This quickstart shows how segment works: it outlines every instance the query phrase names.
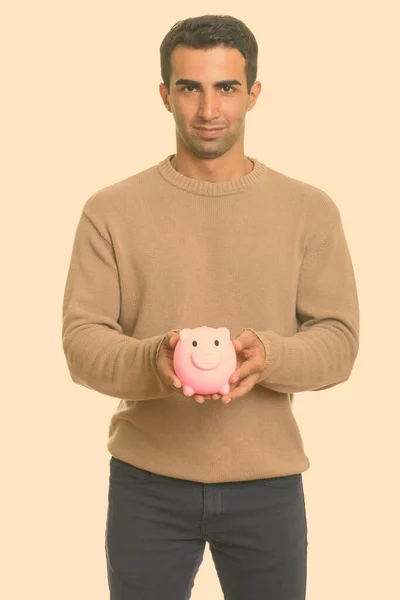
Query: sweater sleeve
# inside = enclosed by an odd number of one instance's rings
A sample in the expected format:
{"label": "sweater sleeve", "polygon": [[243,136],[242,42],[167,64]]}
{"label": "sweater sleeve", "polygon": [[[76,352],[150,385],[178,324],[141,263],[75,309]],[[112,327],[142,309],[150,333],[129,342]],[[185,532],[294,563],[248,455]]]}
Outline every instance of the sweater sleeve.
{"label": "sweater sleeve", "polygon": [[359,345],[359,306],[354,271],[339,211],[338,209],[333,223],[316,248],[306,252],[299,276],[296,306],[296,314],[299,325],[297,333],[291,336],[282,336],[271,330],[259,331],[248,328],[255,333],[264,345],[267,365],[258,384],[278,392],[291,393],[326,389],[346,381],[350,375],[358,353]]}
{"label": "sweater sleeve", "polygon": [[156,335],[147,339],[136,339],[122,333],[122,329],[118,321],[120,308],[120,292],[118,271],[112,245],[99,230],[94,221],[83,209],[76,231],[65,289],[63,303],[62,342],[70,376],[74,382],[106,395],[128,400],[148,400],[161,398],[171,394],[177,389],[172,385],[168,386],[159,378],[156,362],[161,344],[167,334]]}

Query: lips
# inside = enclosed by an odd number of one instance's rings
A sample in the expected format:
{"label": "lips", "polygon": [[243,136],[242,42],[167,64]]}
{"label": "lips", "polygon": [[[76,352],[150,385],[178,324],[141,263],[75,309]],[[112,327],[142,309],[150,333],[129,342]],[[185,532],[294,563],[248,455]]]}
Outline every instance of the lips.
{"label": "lips", "polygon": [[214,129],[206,128],[196,128],[200,133],[200,135],[207,138],[210,137],[214,137],[218,135],[224,128],[218,128]]}

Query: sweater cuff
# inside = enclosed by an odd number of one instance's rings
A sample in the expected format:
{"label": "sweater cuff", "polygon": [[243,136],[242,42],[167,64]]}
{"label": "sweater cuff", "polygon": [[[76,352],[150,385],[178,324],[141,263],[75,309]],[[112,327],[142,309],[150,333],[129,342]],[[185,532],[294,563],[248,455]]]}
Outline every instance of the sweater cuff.
{"label": "sweater cuff", "polygon": [[265,351],[266,367],[260,375],[259,382],[257,383],[264,382],[278,365],[281,359],[283,346],[283,337],[273,331],[255,331],[254,329],[247,327],[241,331],[247,330],[252,331],[262,343]]}

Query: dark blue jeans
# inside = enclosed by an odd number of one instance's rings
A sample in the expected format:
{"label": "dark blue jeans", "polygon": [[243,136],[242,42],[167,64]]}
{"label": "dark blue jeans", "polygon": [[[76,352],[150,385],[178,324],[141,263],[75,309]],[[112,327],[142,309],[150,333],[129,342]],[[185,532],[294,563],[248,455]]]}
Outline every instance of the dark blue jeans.
{"label": "dark blue jeans", "polygon": [[110,600],[188,600],[208,542],[225,600],[304,600],[306,596],[307,550],[307,526],[302,477],[301,473],[287,476],[246,481],[208,484],[162,476],[133,466],[111,456],[105,544]]}

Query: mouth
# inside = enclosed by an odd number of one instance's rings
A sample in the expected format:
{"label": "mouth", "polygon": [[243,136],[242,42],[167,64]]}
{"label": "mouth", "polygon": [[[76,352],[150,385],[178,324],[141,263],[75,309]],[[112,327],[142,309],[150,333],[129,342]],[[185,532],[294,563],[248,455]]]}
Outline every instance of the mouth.
{"label": "mouth", "polygon": [[214,137],[219,135],[220,133],[224,128],[213,128],[215,129],[207,128],[194,128],[196,129],[201,133],[199,134],[205,137]]}

